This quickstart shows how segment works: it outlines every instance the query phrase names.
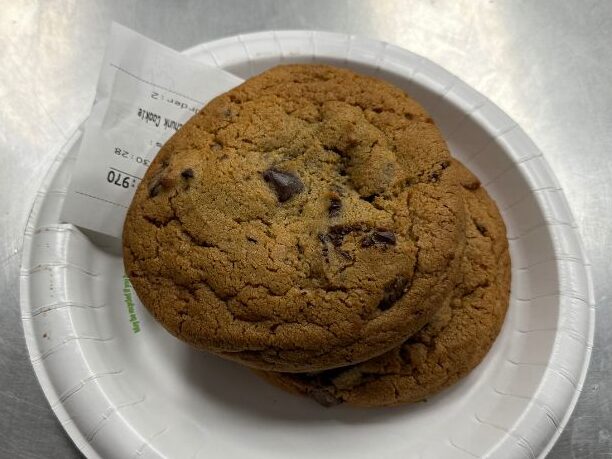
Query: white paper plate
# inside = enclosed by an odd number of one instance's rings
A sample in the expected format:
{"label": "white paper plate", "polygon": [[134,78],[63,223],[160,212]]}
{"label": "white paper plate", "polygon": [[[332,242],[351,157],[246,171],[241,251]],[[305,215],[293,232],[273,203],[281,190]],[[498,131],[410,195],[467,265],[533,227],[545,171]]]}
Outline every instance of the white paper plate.
{"label": "white paper plate", "polygon": [[[309,400],[286,394],[264,383],[243,367],[192,350],[163,331],[141,306],[130,288],[124,289],[123,268],[116,241],[98,241],[70,225],[59,224],[59,213],[67,188],[80,133],[76,133],[57,158],[33,207],[26,230],[21,275],[21,303],[26,340],[35,372],[57,417],[82,452],[88,457],[273,458],[388,458],[538,457],[546,454],[567,422],[583,385],[593,340],[594,312],[589,270],[576,227],[561,190],[543,156],[521,128],[490,101],[438,66],[405,50],[384,43],[338,34],[296,31],[259,33],[219,40],[186,51],[194,58],[219,66],[246,78],[280,62],[327,62],[382,77],[404,89],[425,105],[441,128],[453,153],[476,173],[500,207],[508,228],[512,261],[511,304],[502,333],[484,362],[464,380],[426,403],[394,409],[322,408]],[[128,303],[126,297],[134,298],[132,317]]]}

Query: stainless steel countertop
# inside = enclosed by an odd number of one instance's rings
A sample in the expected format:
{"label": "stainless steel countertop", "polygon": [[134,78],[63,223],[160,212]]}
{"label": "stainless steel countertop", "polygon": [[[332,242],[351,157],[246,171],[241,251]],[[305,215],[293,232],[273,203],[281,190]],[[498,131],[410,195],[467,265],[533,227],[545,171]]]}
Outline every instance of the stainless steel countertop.
{"label": "stainless steel countertop", "polygon": [[2,160],[0,173],[0,458],[67,458],[80,456],[51,412],[29,364],[20,319],[18,279],[24,227],[28,213],[47,168],[63,143],[89,112],[110,23],[113,19],[178,50],[212,39],[233,34],[268,29],[316,29],[358,34],[391,42],[434,60],[492,99],[524,128],[544,153],[566,192],[592,263],[598,309],[595,346],[590,371],[573,417],[550,455],[556,458],[612,458],[612,262],[612,50],[612,2],[606,0],[578,2],[569,0],[525,1],[335,1],[147,1],[8,1],[0,1],[0,152]]}

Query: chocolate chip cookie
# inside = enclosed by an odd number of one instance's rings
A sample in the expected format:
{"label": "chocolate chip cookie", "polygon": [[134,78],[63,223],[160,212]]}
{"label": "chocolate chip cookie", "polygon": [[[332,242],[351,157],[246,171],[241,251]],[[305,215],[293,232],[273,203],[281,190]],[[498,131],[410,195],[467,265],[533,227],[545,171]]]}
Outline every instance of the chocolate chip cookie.
{"label": "chocolate chip cookie", "polygon": [[328,369],[366,360],[397,346],[431,319],[457,282],[465,238],[465,216],[458,181],[444,140],[424,109],[404,93],[386,82],[325,65],[289,65],[273,68],[211,101],[164,145],[139,185],[126,219],[123,235],[125,269],[144,305],[169,332],[196,347],[262,369],[293,372]]}
{"label": "chocolate chip cookie", "polygon": [[499,332],[508,304],[510,272],[510,264],[505,227],[495,205],[478,182],[466,169],[462,169],[463,192],[468,215],[467,240],[462,266],[462,278],[451,301],[442,308],[425,328],[400,346],[378,357],[356,365],[315,373],[287,373],[257,372],[266,379],[287,390],[307,395],[326,406],[332,406],[343,402],[358,406],[376,406],[395,405],[423,400],[451,384],[468,373],[483,359]]}

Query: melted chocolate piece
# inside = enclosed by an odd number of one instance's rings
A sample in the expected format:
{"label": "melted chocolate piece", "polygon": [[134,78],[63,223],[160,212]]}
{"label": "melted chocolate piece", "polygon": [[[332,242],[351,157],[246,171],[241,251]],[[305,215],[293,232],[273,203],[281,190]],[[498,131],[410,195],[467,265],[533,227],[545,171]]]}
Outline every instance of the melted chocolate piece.
{"label": "melted chocolate piece", "polygon": [[336,227],[338,228],[332,228],[328,234],[328,238],[335,248],[341,246],[345,235],[349,233],[348,232],[346,228],[340,227]]}
{"label": "melted chocolate piece", "polygon": [[366,248],[371,246],[375,244],[394,245],[396,244],[396,237],[394,233],[390,231],[382,230],[377,230],[365,236],[361,243],[362,247]]}
{"label": "melted chocolate piece", "polygon": [[342,205],[342,203],[339,197],[333,196],[330,200],[330,204],[328,210],[329,216],[331,217],[335,217],[339,215],[341,211]]}
{"label": "melted chocolate piece", "polygon": [[342,403],[341,399],[335,396],[328,391],[324,389],[315,389],[308,393],[313,399],[321,405],[325,407],[330,407],[338,405]]}
{"label": "melted chocolate piece", "polygon": [[277,170],[278,169],[269,169],[263,172],[263,179],[270,185],[275,192],[280,203],[281,202],[285,202],[295,195],[303,191],[304,186],[300,179],[295,175],[289,172]]}
{"label": "melted chocolate piece", "polygon": [[320,234],[319,233],[318,238],[322,245],[322,250],[323,258],[324,256],[326,262],[329,262],[329,250],[327,244],[329,241],[329,237],[325,234]]}
{"label": "melted chocolate piece", "polygon": [[372,239],[377,243],[381,243],[391,245],[396,245],[396,237],[394,233],[390,231],[376,231],[372,233]]}
{"label": "melted chocolate piece", "polygon": [[479,222],[475,222],[475,225],[477,229],[481,235],[487,237],[488,235],[488,231],[486,227],[480,223]]}
{"label": "melted chocolate piece", "polygon": [[384,311],[389,309],[403,296],[404,292],[408,286],[409,280],[403,277],[398,277],[389,284],[386,288],[382,299],[378,305],[378,309]]}
{"label": "melted chocolate piece", "polygon": [[154,179],[151,183],[148,190],[149,194],[149,197],[154,197],[158,195],[162,188],[162,186],[159,179]]}
{"label": "melted chocolate piece", "polygon": [[192,168],[186,168],[188,169],[184,169],[181,173],[181,176],[185,179],[190,179],[194,177],[194,172]]}
{"label": "melted chocolate piece", "polygon": [[377,196],[376,194],[370,194],[372,195],[365,196],[361,196],[360,198],[365,201],[369,203],[373,203]]}
{"label": "melted chocolate piece", "polygon": [[329,239],[336,248],[342,245],[345,236],[352,232],[366,231],[368,229],[363,225],[358,224],[356,225],[343,225],[342,224],[333,226],[329,229],[328,236]]}

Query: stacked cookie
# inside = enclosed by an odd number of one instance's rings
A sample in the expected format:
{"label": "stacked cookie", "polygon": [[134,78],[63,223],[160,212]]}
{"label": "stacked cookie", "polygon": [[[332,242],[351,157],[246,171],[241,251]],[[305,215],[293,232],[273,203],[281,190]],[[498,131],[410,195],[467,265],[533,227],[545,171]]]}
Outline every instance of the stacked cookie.
{"label": "stacked cookie", "polygon": [[277,66],[213,100],[166,143],[149,169],[135,195],[123,229],[125,270],[144,305],[169,332],[196,347],[248,365],[277,386],[310,396],[326,406],[345,402],[363,406],[391,405],[422,400],[465,375],[481,361],[499,332],[508,302],[509,260],[504,226],[496,207],[475,178],[451,157],[441,135],[423,108],[400,90],[380,80],[322,65]]}

